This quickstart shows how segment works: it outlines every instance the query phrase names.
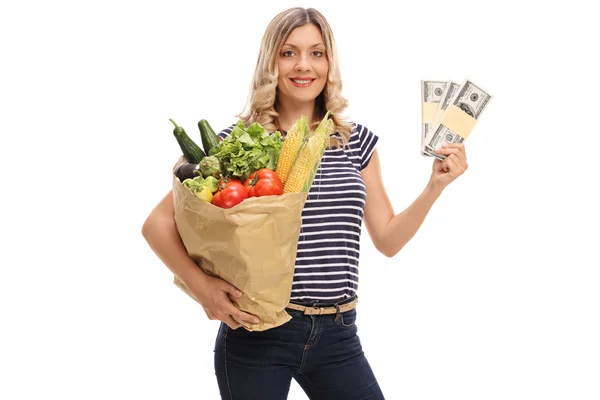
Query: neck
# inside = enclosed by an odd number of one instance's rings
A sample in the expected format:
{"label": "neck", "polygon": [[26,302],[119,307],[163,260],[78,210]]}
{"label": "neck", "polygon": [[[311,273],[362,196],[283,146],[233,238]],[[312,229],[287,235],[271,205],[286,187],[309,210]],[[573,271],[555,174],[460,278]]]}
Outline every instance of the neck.
{"label": "neck", "polygon": [[277,101],[277,110],[279,115],[278,120],[279,129],[282,130],[289,131],[295,122],[303,115],[307,117],[309,123],[313,121],[314,117],[315,104],[315,100],[308,102],[294,102],[286,101],[287,99],[279,97]]}

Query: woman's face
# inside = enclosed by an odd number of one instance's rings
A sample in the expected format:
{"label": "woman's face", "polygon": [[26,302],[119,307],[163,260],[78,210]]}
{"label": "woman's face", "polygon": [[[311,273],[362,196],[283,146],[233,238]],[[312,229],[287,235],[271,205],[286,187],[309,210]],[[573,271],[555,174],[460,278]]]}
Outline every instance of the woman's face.
{"label": "woman's face", "polygon": [[329,66],[324,42],[319,28],[312,24],[306,24],[293,30],[280,50],[278,61],[279,75],[278,86],[280,101],[285,100],[295,102],[305,102],[314,101],[324,88],[327,81]]}

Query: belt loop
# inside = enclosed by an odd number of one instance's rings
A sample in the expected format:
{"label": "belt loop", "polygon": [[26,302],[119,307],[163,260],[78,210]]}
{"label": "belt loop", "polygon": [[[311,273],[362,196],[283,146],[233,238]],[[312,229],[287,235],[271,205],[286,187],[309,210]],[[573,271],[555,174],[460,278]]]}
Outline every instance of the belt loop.
{"label": "belt loop", "polygon": [[334,321],[336,321],[340,318],[341,314],[341,311],[338,303],[335,304],[336,311],[336,315],[334,319]]}

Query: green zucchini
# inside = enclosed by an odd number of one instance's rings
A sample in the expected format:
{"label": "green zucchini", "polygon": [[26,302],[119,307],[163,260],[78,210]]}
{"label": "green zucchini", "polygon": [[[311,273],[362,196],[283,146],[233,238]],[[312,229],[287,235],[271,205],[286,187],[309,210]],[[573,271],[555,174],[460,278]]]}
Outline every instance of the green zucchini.
{"label": "green zucchini", "polygon": [[180,147],[184,157],[186,158],[189,163],[193,164],[197,164],[201,161],[205,154],[201,148],[188,136],[183,127],[179,126],[171,119],[169,119],[175,126],[173,133]]}
{"label": "green zucchini", "polygon": [[202,143],[206,154],[209,155],[210,150],[218,145],[220,142],[219,138],[213,130],[207,120],[203,119],[198,122],[198,126],[201,134]]}

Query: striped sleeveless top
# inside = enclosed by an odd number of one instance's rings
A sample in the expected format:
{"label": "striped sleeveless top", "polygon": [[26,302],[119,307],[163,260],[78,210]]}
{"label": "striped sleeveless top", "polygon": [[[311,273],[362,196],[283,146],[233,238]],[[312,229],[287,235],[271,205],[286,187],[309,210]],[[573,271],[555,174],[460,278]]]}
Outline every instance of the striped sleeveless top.
{"label": "striped sleeveless top", "polygon": [[[379,137],[362,125],[352,123],[353,130],[347,148],[327,148],[322,158],[302,212],[302,220],[290,301],[308,301],[317,300],[324,303],[334,303],[355,295],[358,289],[359,273],[360,238],[366,194],[366,189],[360,172],[368,165]],[[220,132],[218,136],[225,139],[234,128],[235,124]],[[341,139],[338,132],[333,135]]]}

